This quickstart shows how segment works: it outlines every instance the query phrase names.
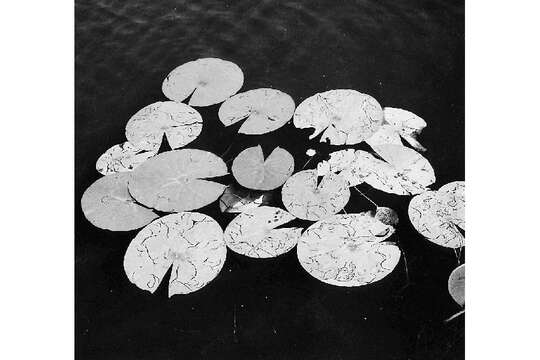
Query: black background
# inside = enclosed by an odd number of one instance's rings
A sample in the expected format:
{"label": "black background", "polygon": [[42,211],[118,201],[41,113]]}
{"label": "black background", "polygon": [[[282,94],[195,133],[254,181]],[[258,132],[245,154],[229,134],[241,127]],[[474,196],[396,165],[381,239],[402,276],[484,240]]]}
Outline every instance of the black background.
{"label": "black background", "polygon": [[[382,105],[407,109],[423,117],[429,123],[419,139],[428,150],[424,155],[434,167],[438,179],[433,188],[464,178],[464,8],[463,1],[164,1],[148,0],[132,1],[76,0],[76,175],[75,202],[76,248],[76,356],[83,359],[462,359],[464,350],[464,317],[443,324],[443,320],[460,310],[447,293],[447,277],[458,262],[453,251],[432,244],[415,232],[407,218],[408,197],[386,194],[364,184],[359,187],[380,205],[394,208],[401,217],[396,237],[407,259],[410,280],[408,284],[403,259],[395,270],[380,282],[351,290],[324,284],[309,276],[298,263],[295,250],[272,260],[254,260],[229,252],[222,272],[208,286],[190,295],[167,297],[166,280],[154,295],[134,287],[124,274],[122,263],[125,250],[137,231],[122,233],[96,229],[83,217],[79,202],[84,190],[101,176],[95,169],[96,158],[111,146],[125,141],[124,126],[131,115],[152,102],[164,100],[160,84],[172,68],[200,57],[218,57],[236,62],[245,73],[243,91],[260,87],[274,87],[291,95],[297,104],[314,93],[337,88],[351,88],[373,95]],[[243,149],[260,143],[267,155],[275,146],[282,146],[294,155],[298,172],[307,160],[306,149],[315,148],[319,153],[306,168],[311,168],[328,153],[342,148],[307,140],[311,130],[298,130],[291,124],[264,136],[235,135],[240,125],[224,128],[217,118],[218,105],[199,109],[204,119],[203,132],[189,147],[213,151],[229,162]],[[353,191],[346,212],[370,210],[370,203]],[[220,214],[217,202],[199,210],[213,217],[224,227],[234,216]],[[235,180],[224,177],[224,184]],[[354,148],[369,149],[365,144]]]}

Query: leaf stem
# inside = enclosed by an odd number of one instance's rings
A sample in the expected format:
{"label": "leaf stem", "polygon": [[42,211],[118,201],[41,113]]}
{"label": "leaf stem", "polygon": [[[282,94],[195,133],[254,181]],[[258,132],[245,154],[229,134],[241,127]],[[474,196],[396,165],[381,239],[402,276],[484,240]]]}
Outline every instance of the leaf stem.
{"label": "leaf stem", "polygon": [[377,208],[379,207],[376,203],[367,196],[355,186],[353,188],[365,198],[369,201]]}
{"label": "leaf stem", "polygon": [[448,318],[449,319],[444,320],[445,324],[446,323],[456,318],[465,313],[465,309],[464,309],[460,311]]}

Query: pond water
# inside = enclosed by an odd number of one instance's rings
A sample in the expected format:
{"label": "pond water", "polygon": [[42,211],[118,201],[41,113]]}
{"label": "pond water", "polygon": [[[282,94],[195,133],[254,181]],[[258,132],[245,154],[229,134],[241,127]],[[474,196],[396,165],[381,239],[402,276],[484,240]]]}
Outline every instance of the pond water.
{"label": "pond water", "polygon": [[[395,236],[407,259],[408,283],[403,258],[391,275],[372,285],[350,289],[334,287],[311,278],[298,263],[295,250],[275,259],[255,260],[229,252],[222,273],[204,289],[189,295],[168,298],[165,282],[153,296],[132,285],[123,273],[122,262],[127,246],[137,232],[115,233],[95,228],[83,217],[79,203],[84,189],[101,176],[95,169],[95,161],[106,149],[125,140],[124,127],[131,115],[150,103],[166,99],[160,91],[163,78],[177,65],[201,57],[217,57],[236,62],[246,75],[242,91],[268,86],[289,93],[297,104],[316,92],[349,87],[374,96],[382,105],[407,109],[424,118],[429,123],[419,140],[428,150],[424,155],[434,167],[437,178],[433,188],[464,177],[464,1],[200,1],[146,0],[128,1],[75,1],[76,120],[75,224],[76,260],[76,352],[79,359],[378,359],[463,359],[464,317],[444,325],[443,320],[460,310],[447,292],[447,277],[458,264],[454,252],[425,241],[412,227],[407,217],[408,197],[387,194],[361,184],[360,189],[380,205],[395,209],[401,219]],[[266,156],[276,145],[286,149],[295,157],[297,172],[308,159],[306,149],[316,149],[317,155],[305,168],[311,168],[329,152],[345,148],[307,139],[312,130],[298,130],[291,123],[269,134],[258,136],[236,135],[241,123],[226,128],[217,120],[218,105],[198,109],[205,121],[201,135],[187,147],[212,151],[230,162],[242,149],[260,144]],[[347,212],[371,210],[371,204],[354,191],[346,208]],[[224,228],[234,216],[220,214],[218,202],[199,210],[215,218]],[[272,203],[280,206],[279,190]],[[229,184],[235,180],[230,176],[220,180]],[[364,143],[356,149],[369,149]]]}

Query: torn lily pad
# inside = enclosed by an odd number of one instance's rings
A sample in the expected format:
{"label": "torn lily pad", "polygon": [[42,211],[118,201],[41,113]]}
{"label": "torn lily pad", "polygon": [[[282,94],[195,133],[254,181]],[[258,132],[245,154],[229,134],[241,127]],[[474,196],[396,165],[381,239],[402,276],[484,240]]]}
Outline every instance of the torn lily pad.
{"label": "torn lily pad", "polygon": [[227,175],[227,167],[221,158],[209,152],[195,149],[182,149],[158,154],[141,165],[131,173],[132,177],[129,183],[129,190],[133,197],[143,205],[167,212],[177,212],[198,209],[215,201],[225,190],[226,186],[206,179]]}
{"label": "torn lily pad", "polygon": [[225,101],[221,106],[218,113],[220,121],[227,127],[245,119],[245,121],[239,129],[239,133],[243,134],[254,135],[264,134],[275,130],[283,126],[292,118],[295,108],[294,100],[287,94],[278,90],[267,88],[261,88],[237,94]]}
{"label": "torn lily pad", "polygon": [[221,212],[230,213],[242,213],[267,203],[272,195],[268,192],[252,191],[235,187],[233,185],[229,185],[219,199],[219,203]]}
{"label": "torn lily pad", "polygon": [[366,151],[349,149],[338,151],[330,154],[330,159],[319,163],[317,167],[319,174],[334,173],[340,173],[346,178],[350,186],[355,186],[364,182],[381,191],[402,195],[418,194],[428,190],[427,187],[435,182],[434,170],[428,160],[414,150],[403,146],[392,144],[375,145],[373,148],[382,159],[377,158]]}
{"label": "torn lily pad", "polygon": [[244,150],[234,159],[231,170],[234,177],[240,185],[250,189],[267,191],[275,189],[282,185],[290,176],[294,170],[294,160],[291,154],[283,148],[276,147],[265,161],[261,146],[250,147]]}
{"label": "torn lily pad", "polygon": [[217,276],[225,263],[226,255],[226,247],[223,237],[223,231],[217,222],[209,216],[194,212],[183,212],[176,214],[170,214],[154,221],[141,230],[132,241],[128,247],[124,257],[124,270],[129,280],[141,289],[154,293],[168,270],[172,266],[168,291],[169,297],[178,294],[187,294],[198,290],[205,286]]}
{"label": "torn lily pad", "polygon": [[379,221],[369,213],[358,213],[360,214],[333,215],[310,226],[302,235],[298,242],[297,253],[300,264],[310,275],[323,282],[337,286],[352,287],[366,285],[380,280],[392,272],[398,263],[401,255],[400,249],[395,244],[385,241],[395,232],[394,228]]}
{"label": "torn lily pad", "polygon": [[452,248],[458,248],[464,246],[464,237],[457,227],[465,228],[464,212],[465,203],[464,192],[464,182],[460,181],[447,184],[438,191],[427,191],[412,198],[408,210],[409,217],[412,224],[418,232],[430,241],[441,246]]}
{"label": "torn lily pad", "polygon": [[418,142],[417,137],[427,125],[424,119],[409,111],[397,108],[385,107],[383,111],[384,113],[384,122],[393,127],[399,134],[405,140],[414,148],[419,151],[425,151],[426,149]]}
{"label": "torn lily pad", "polygon": [[254,258],[269,258],[276,257],[285,253],[292,249],[296,244],[302,232],[302,228],[293,227],[276,229],[276,227],[287,223],[296,218],[286,211],[275,207],[263,206],[242,213],[232,220],[225,230],[224,238],[227,245],[231,250],[242,255]]}
{"label": "torn lily pad", "polygon": [[216,58],[202,58],[197,60],[188,62],[181,65],[176,68],[167,76],[162,85],[162,90],[165,96],[169,99],[178,102],[182,102],[190,96],[189,105],[201,107],[217,104],[222,102],[239,91],[243,84],[244,78],[242,70],[235,64],[231,62]]}
{"label": "torn lily pad", "polygon": [[96,170],[102,174],[107,175],[119,172],[124,172],[131,171],[151,157],[157,154],[159,147],[157,147],[153,150],[149,151],[142,150],[136,147],[129,142],[124,142],[124,143],[116,145],[110,148],[103,154],[99,157],[96,163]]}
{"label": "torn lily pad", "polygon": [[94,182],[84,193],[81,199],[81,207],[85,217],[96,227],[113,231],[128,231],[140,228],[146,225],[158,217],[152,210],[137,204],[128,191],[128,181],[130,177],[130,173],[118,173],[105,176]]}
{"label": "torn lily pad", "polygon": [[348,184],[343,176],[336,174],[329,174],[324,176],[318,185],[317,170],[303,170],[290,177],[284,185],[282,189],[282,201],[286,209],[295,216],[301,219],[315,221],[320,220],[337,213],[343,209],[349,200],[350,196],[350,192]]}
{"label": "torn lily pad", "polygon": [[348,145],[357,144],[369,138],[379,129],[383,122],[383,111],[379,103],[371,96],[354,90],[346,89],[338,89],[315,94],[302,102],[297,108],[294,114],[294,125],[298,128],[315,128],[314,133],[308,138],[312,139],[324,131],[320,141],[323,142],[327,140],[333,145]]}
{"label": "torn lily pad", "polygon": [[465,306],[465,264],[462,264],[453,270],[449,277],[448,282],[448,289],[449,293],[456,303],[461,306]]}

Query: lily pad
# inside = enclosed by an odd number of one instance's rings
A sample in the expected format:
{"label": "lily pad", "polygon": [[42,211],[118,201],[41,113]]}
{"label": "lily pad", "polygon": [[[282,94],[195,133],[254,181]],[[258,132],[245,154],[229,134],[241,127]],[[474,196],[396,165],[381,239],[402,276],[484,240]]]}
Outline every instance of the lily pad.
{"label": "lily pad", "polygon": [[315,128],[315,132],[308,138],[312,139],[324,131],[320,141],[324,142],[328,139],[331,145],[357,144],[369,138],[379,129],[383,122],[383,111],[379,103],[371,96],[354,90],[346,89],[338,89],[315,94],[302,102],[297,108],[294,114],[294,125],[298,128]]}
{"label": "lily pad", "polygon": [[371,147],[386,144],[390,144],[403,145],[399,133],[392,125],[384,124],[369,138],[365,140]]}
{"label": "lily pad", "polygon": [[214,105],[222,102],[239,91],[243,84],[244,78],[242,70],[235,64],[231,62],[216,58],[202,58],[197,60],[188,62],[177,67],[167,76],[162,85],[162,90],[165,96],[169,99],[178,102],[182,102],[190,96],[189,105],[198,107]]}
{"label": "lily pad", "polygon": [[159,148],[157,147],[151,151],[142,150],[136,147],[129,142],[124,142],[124,143],[116,145],[110,148],[103,154],[99,157],[96,163],[96,170],[102,174],[107,175],[119,172],[126,172],[131,171],[151,157],[157,154]]}
{"label": "lily pad", "polygon": [[209,152],[195,149],[182,149],[180,150],[170,151],[159,154],[142,164],[132,172],[132,177],[129,183],[129,191],[135,199],[146,206],[167,212],[177,212],[197,209],[213,202],[222,194],[226,186],[206,179],[227,175],[227,167],[221,158]]}
{"label": "lily pad", "polygon": [[[459,230],[457,226],[465,226],[464,219],[464,213],[465,201],[463,193],[459,194],[460,191],[464,191],[464,182],[448,183],[438,191],[428,191],[413,197],[409,205],[408,212],[410,220],[412,224],[418,232],[430,241],[441,246],[452,248],[458,248],[464,246],[464,237]],[[456,192],[448,191],[456,188]]]}
{"label": "lily pad", "polygon": [[154,293],[168,270],[172,266],[168,292],[170,297],[177,294],[187,294],[198,290],[205,286],[219,274],[226,260],[226,247],[223,237],[223,231],[217,222],[207,215],[194,212],[182,212],[177,214],[170,214],[154,221],[141,230],[132,241],[128,247],[124,258],[124,270],[129,280],[141,289]]}
{"label": "lily pad", "polygon": [[395,129],[403,139],[404,139],[414,148],[419,151],[425,151],[426,149],[418,142],[417,137],[427,125],[424,119],[409,111],[397,108],[385,107],[383,111],[384,113],[384,121]]}
{"label": "lily pad", "polygon": [[221,212],[230,213],[242,213],[267,203],[272,195],[268,192],[252,191],[235,187],[233,185],[229,185],[219,199],[220,208]]}
{"label": "lily pad", "polygon": [[449,293],[456,303],[461,306],[465,306],[465,264],[462,264],[453,270],[449,277],[448,282],[448,289]]}
{"label": "lily pad", "polygon": [[203,121],[201,116],[197,111],[188,105],[171,101],[157,102],[149,105],[140,110],[134,115],[130,119],[127,124],[125,134],[129,142],[139,149],[153,151],[157,152],[165,135],[170,146],[174,149],[187,145],[198,137],[202,130],[202,125]]}
{"label": "lily pad", "polygon": [[85,217],[96,227],[113,231],[128,231],[140,228],[146,225],[158,217],[152,210],[137,204],[128,191],[128,181],[130,178],[131,173],[118,173],[105,176],[94,182],[84,193],[81,199],[81,207]]}
{"label": "lily pad", "polygon": [[335,215],[315,223],[304,232],[298,242],[297,253],[300,264],[310,275],[323,282],[337,286],[352,287],[366,285],[380,280],[392,272],[398,263],[401,255],[400,249],[394,244],[386,241],[395,231],[393,227],[382,223],[368,213]]}
{"label": "lily pad", "polygon": [[276,257],[289,251],[295,246],[302,232],[302,228],[275,228],[293,220],[295,217],[286,211],[275,207],[263,206],[253,209],[251,209],[237,216],[227,227],[224,235],[227,246],[233,251],[242,255],[255,258],[269,258]]}
{"label": "lily pad", "polygon": [[287,94],[278,90],[267,88],[261,88],[237,94],[225,101],[221,106],[218,113],[220,121],[226,126],[232,125],[242,120],[247,119],[239,129],[239,133],[253,135],[264,134],[275,130],[286,124],[293,116],[295,108],[294,100]]}
{"label": "lily pad", "polygon": [[343,176],[331,173],[324,176],[318,185],[317,170],[303,170],[290,177],[282,188],[282,201],[286,209],[295,216],[301,219],[316,221],[320,220],[337,213],[343,209],[349,200],[350,196],[350,191],[347,182]]}
{"label": "lily pad", "polygon": [[294,170],[294,160],[291,154],[283,148],[276,147],[265,161],[261,146],[250,147],[244,150],[234,159],[231,170],[234,177],[240,185],[250,189],[259,190],[272,190],[282,185],[290,176]]}

